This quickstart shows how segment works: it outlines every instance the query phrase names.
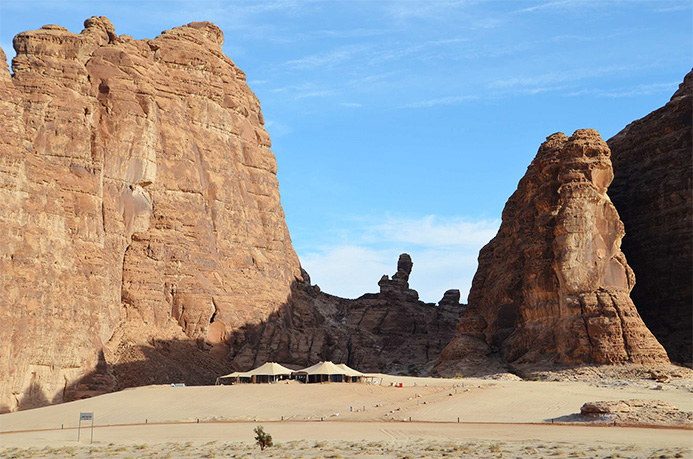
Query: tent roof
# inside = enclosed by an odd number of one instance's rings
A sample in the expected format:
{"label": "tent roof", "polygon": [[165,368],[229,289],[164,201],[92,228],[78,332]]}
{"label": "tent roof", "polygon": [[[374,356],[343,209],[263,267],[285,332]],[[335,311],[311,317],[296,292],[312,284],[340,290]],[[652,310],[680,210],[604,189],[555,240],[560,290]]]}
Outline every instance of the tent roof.
{"label": "tent roof", "polygon": [[293,371],[275,362],[267,362],[259,367],[247,372],[248,376],[259,375],[268,375],[272,376],[279,375],[290,375]]}
{"label": "tent roof", "polygon": [[235,372],[222,376],[218,377],[221,378],[228,378],[245,377],[249,377],[253,376],[248,373],[250,372]]}
{"label": "tent roof", "polygon": [[300,373],[305,373],[309,375],[332,375],[337,374],[342,375],[346,375],[348,374],[344,369],[340,368],[336,365],[330,361],[320,362],[315,365],[296,371]]}
{"label": "tent roof", "polygon": [[362,377],[365,375],[364,374],[347,366],[346,364],[342,363],[340,364],[336,364],[337,367],[345,371],[347,376],[354,377]]}

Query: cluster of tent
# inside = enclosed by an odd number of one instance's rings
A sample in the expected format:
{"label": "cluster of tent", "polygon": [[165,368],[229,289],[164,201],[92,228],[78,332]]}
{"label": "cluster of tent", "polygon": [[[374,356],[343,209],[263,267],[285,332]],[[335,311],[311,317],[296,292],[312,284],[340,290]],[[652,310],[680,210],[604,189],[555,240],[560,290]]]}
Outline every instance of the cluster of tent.
{"label": "cluster of tent", "polygon": [[324,361],[309,367],[298,370],[292,370],[281,365],[275,362],[268,362],[255,369],[245,372],[234,372],[216,379],[216,384],[253,383],[269,383],[283,380],[294,379],[299,381],[308,383],[323,382],[361,382],[374,378],[349,367],[345,364],[335,364],[329,361]]}

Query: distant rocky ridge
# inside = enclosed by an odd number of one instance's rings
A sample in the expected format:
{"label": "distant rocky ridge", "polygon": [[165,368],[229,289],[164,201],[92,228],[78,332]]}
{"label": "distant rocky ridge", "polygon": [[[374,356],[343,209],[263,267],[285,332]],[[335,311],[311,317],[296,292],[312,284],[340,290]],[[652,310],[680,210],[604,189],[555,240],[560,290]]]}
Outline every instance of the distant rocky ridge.
{"label": "distant rocky ridge", "polygon": [[689,72],[676,92],[665,106],[630,124],[607,142],[611,150],[614,170],[614,180],[609,190],[609,194],[623,221],[626,231],[622,249],[635,273],[637,280],[631,296],[645,323],[663,345],[673,361],[693,366],[693,135],[692,131],[693,109],[693,72]]}
{"label": "distant rocky ridge", "polygon": [[470,292],[467,309],[458,326],[459,332],[443,352],[434,370],[440,374],[492,372],[513,365],[561,364],[668,363],[666,352],[643,323],[629,295],[636,279],[619,247],[625,231],[617,212],[606,193],[613,176],[608,147],[595,130],[578,130],[569,138],[560,132],[548,137],[505,207],[499,232],[480,252],[479,265]]}
{"label": "distant rocky ridge", "polygon": [[309,277],[304,273],[303,282],[298,283],[288,304],[262,323],[245,327],[233,336],[230,342],[233,368],[247,370],[269,360],[304,365],[323,360],[345,362],[361,371],[411,375],[427,375],[441,352],[454,335],[464,306],[459,303],[460,290],[449,290],[437,305],[419,301],[417,292],[409,288],[408,280],[413,264],[409,254],[402,254],[399,258],[397,271],[390,280],[386,275],[379,281],[380,293],[364,295],[356,299],[344,299],[321,292],[318,286],[311,286]]}

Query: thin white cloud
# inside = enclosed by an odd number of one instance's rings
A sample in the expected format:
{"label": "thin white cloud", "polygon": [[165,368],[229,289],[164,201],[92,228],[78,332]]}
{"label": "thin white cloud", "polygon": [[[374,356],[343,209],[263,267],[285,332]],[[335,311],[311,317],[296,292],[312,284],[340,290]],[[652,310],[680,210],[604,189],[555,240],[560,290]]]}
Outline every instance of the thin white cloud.
{"label": "thin white cloud", "polygon": [[299,254],[302,266],[310,273],[312,283],[319,285],[324,292],[348,298],[355,298],[364,294],[378,291],[377,283],[381,276],[392,271],[397,259],[391,260],[392,256],[385,250],[377,250],[366,246],[350,245],[339,245],[332,247],[324,247],[314,251]]}
{"label": "thin white cloud", "polygon": [[276,93],[285,93],[293,100],[299,100],[307,98],[324,97],[333,96],[338,94],[332,89],[321,87],[313,83],[308,82],[295,85],[290,85],[272,89],[271,92]]}
{"label": "thin white cloud", "polygon": [[418,101],[401,106],[400,108],[428,108],[436,106],[457,105],[474,100],[476,100],[480,97],[476,96],[467,95],[465,96],[449,96]]}
{"label": "thin white cloud", "polygon": [[372,223],[357,227],[342,236],[352,242],[315,247],[299,252],[301,263],[311,276],[313,283],[318,284],[325,292],[348,298],[354,298],[364,294],[378,291],[377,283],[381,276],[394,274],[399,254],[406,252],[412,256],[414,267],[410,280],[410,286],[418,291],[421,299],[427,302],[437,302],[448,289],[459,289],[464,301],[468,293],[473,276],[476,271],[478,251],[495,235],[500,224],[500,220],[475,220],[464,218],[443,218],[430,215],[422,218],[403,218],[387,217],[384,222]]}
{"label": "thin white cloud", "polygon": [[299,14],[308,7],[312,5],[318,5],[325,2],[325,0],[256,0],[251,2],[240,0],[178,0],[173,3],[179,8],[167,8],[185,12],[189,15],[191,11],[198,12],[201,10],[208,12],[220,12],[232,14],[240,18],[246,18],[249,16],[260,16],[274,12],[279,12],[292,15]]}
{"label": "thin white cloud", "polygon": [[653,12],[658,13],[665,13],[681,11],[690,11],[693,7],[690,1],[686,0],[680,2],[674,2],[673,6],[665,7],[660,7],[653,9]]}
{"label": "thin white cloud", "polygon": [[603,41],[634,34],[635,31],[631,30],[623,30],[604,35],[590,35],[568,34],[564,34],[556,35],[548,39],[549,42],[586,42]]}
{"label": "thin white cloud", "polygon": [[89,0],[32,0],[34,1],[16,2],[0,2],[2,10],[18,12],[32,12],[38,10],[63,10],[74,11],[85,7],[92,6]]}
{"label": "thin white cloud", "polygon": [[348,86],[355,86],[361,88],[367,85],[385,82],[402,75],[398,72],[391,71],[393,72],[387,72],[374,74],[362,75],[355,78],[350,79],[346,84]]}
{"label": "thin white cloud", "polygon": [[372,231],[384,237],[388,237],[395,241],[400,242],[431,247],[449,247],[453,246],[470,247],[475,247],[485,244],[495,235],[500,224],[499,220],[472,220],[465,218],[443,218],[432,215],[417,219],[398,218],[388,217],[385,222],[372,227]]}
{"label": "thin white cloud", "polygon": [[317,90],[315,91],[309,91],[298,93],[294,95],[294,99],[297,100],[308,98],[314,98],[327,97],[331,96],[336,95],[336,92],[331,90]]}
{"label": "thin white cloud", "polygon": [[546,1],[538,0],[536,5],[511,11],[511,14],[531,13],[556,10],[573,10],[578,9],[593,14],[596,8],[600,8],[606,10],[621,6],[626,6],[634,4],[649,4],[653,6],[652,11],[656,13],[665,13],[679,11],[691,10],[691,2],[688,0],[587,0],[564,0]]}
{"label": "thin white cloud", "polygon": [[291,133],[293,130],[291,127],[283,123],[272,120],[266,120],[264,127],[270,135],[270,137],[275,139]]}
{"label": "thin white cloud", "polygon": [[642,96],[665,93],[673,93],[678,87],[678,82],[671,82],[667,83],[661,83],[643,84],[625,88],[613,89],[603,90],[605,89],[583,89],[567,94],[569,96],[576,96],[591,95],[599,97],[614,98],[622,98]]}
{"label": "thin white cloud", "polygon": [[453,37],[426,41],[419,43],[402,45],[398,42],[390,45],[371,49],[369,53],[364,53],[363,57],[367,64],[372,65],[382,64],[384,62],[395,61],[406,58],[408,59],[427,60],[438,59],[436,60],[449,59],[455,57],[461,52],[458,48],[461,44],[473,41],[466,37]]}
{"label": "thin white cloud", "polygon": [[317,67],[331,67],[350,60],[363,52],[367,48],[362,45],[350,45],[340,47],[327,52],[306,56],[301,58],[288,61],[284,64],[290,68],[299,69],[307,69]]}
{"label": "thin white cloud", "polygon": [[342,105],[342,106],[350,108],[359,108],[363,105],[359,103],[351,103],[345,102],[340,104]]}
{"label": "thin white cloud", "polygon": [[490,82],[487,86],[491,91],[500,94],[508,94],[521,95],[532,94],[569,89],[574,89],[580,81],[601,77],[606,75],[619,73],[632,72],[641,68],[633,65],[627,66],[622,65],[620,66],[609,66],[592,69],[567,69],[559,73],[548,73],[495,80]]}
{"label": "thin white cloud", "polygon": [[356,28],[352,29],[340,29],[318,30],[300,34],[303,36],[309,38],[322,38],[326,37],[333,38],[363,38],[377,36],[394,33],[395,29],[377,29]]}
{"label": "thin white cloud", "polygon": [[413,19],[438,17],[442,14],[449,14],[450,12],[468,9],[481,2],[479,0],[438,0],[434,1],[399,1],[391,2],[386,9],[387,13],[397,19]]}
{"label": "thin white cloud", "polygon": [[358,60],[360,66],[376,66],[388,62],[404,59],[416,59],[420,60],[445,59],[455,56],[460,52],[457,48],[460,44],[472,42],[470,38],[457,36],[426,41],[414,44],[397,42],[382,43],[377,48],[369,44],[346,45],[324,52],[309,55],[287,61],[283,65],[291,69],[302,70],[317,68],[329,68],[352,63],[352,61]]}
{"label": "thin white cloud", "polygon": [[497,89],[537,87],[549,84],[561,83],[575,78],[564,74],[550,73],[548,74],[544,74],[527,77],[516,77],[505,79],[492,81],[488,86],[493,89]]}
{"label": "thin white cloud", "polygon": [[529,13],[546,10],[569,9],[580,7],[582,8],[587,7],[593,7],[593,6],[605,3],[603,0],[560,0],[551,2],[541,1],[533,6],[512,11],[511,13]]}

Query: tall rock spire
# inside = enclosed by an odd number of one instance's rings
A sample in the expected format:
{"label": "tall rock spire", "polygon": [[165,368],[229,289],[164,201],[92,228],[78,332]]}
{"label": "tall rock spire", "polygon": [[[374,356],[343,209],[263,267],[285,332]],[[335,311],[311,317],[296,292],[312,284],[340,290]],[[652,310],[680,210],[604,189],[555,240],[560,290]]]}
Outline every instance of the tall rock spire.
{"label": "tall rock spire", "polygon": [[440,357],[438,368],[454,367],[454,362],[475,355],[495,354],[505,363],[643,363],[668,361],[666,353],[643,323],[629,295],[636,280],[620,248],[625,229],[607,194],[613,175],[608,147],[595,130],[578,130],[570,138],[561,133],[551,135],[542,145],[515,192],[506,204],[499,233],[480,251],[478,268],[470,291],[468,308],[458,325],[459,333]]}

